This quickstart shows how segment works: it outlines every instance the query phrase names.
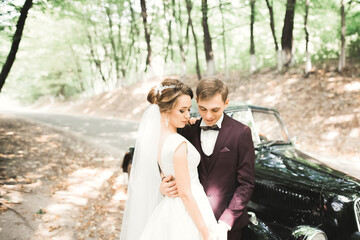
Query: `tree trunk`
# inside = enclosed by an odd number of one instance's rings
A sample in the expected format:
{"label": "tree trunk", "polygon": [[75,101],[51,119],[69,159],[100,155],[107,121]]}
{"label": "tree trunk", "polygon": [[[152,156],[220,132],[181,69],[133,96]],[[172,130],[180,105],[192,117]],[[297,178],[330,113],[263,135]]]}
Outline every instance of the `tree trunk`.
{"label": "tree trunk", "polygon": [[282,63],[283,61],[282,52],[279,48],[277,51],[277,71],[279,72],[281,71],[283,67],[283,63]]}
{"label": "tree trunk", "polygon": [[287,0],[286,8],[286,12],[284,20],[284,24],[282,32],[282,37],[281,39],[282,43],[283,61],[283,65],[287,67],[291,65],[292,59],[292,52],[293,34],[294,20],[295,8],[296,0]]}
{"label": "tree trunk", "polygon": [[192,6],[191,0],[186,0],[186,4],[188,16],[188,24],[191,29],[193,35],[195,48],[196,62],[196,68],[198,79],[199,81],[201,78],[201,76],[199,62],[198,53],[197,40],[196,35],[192,22],[191,14]]}
{"label": "tree trunk", "polygon": [[272,33],[273,38],[275,46],[275,50],[277,53],[278,49],[279,49],[277,40],[275,30],[274,18],[273,11],[273,7],[274,6],[270,5],[269,0],[266,0],[266,3],[269,10],[270,20],[270,26]]}
{"label": "tree trunk", "polygon": [[113,55],[112,53],[115,62],[116,80],[116,86],[117,86],[121,87],[122,83],[121,85],[120,67],[120,62],[117,49],[118,49],[115,43],[113,31],[113,23],[111,18],[111,14],[109,6],[106,6],[105,9],[106,15],[108,19],[109,31],[109,38],[113,53]]}
{"label": "tree trunk", "polygon": [[82,70],[78,55],[76,53],[72,46],[70,46],[70,50],[72,57],[74,61],[75,74],[77,75],[78,81],[80,85],[80,88],[81,92],[84,92],[86,89],[84,85],[84,80],[82,76]]}
{"label": "tree trunk", "polygon": [[6,60],[2,68],[2,70],[0,74],[0,93],[2,88],[14,62],[16,58],[16,56],[22,36],[23,31],[28,12],[31,7],[32,7],[33,1],[31,0],[26,0],[21,10],[19,19],[18,20],[15,33],[13,37],[12,45]]}
{"label": "tree trunk", "polygon": [[[172,11],[169,6],[169,0],[163,0],[164,19],[166,20],[167,24],[168,38],[168,42],[166,48],[165,63],[167,63],[167,59],[170,52],[171,63],[174,59],[173,43],[172,38],[172,19],[169,17],[168,16],[168,12]],[[172,16],[173,14],[173,13],[171,14]],[[170,13],[169,15],[170,17]]]}
{"label": "tree trunk", "polygon": [[[136,18],[134,9],[132,5],[132,0],[128,0],[129,4],[131,16],[131,26],[130,30],[129,35],[131,39],[131,43],[129,48],[127,56],[126,65],[124,65],[128,68],[130,68],[131,64],[132,61],[130,61],[133,56],[135,59],[135,72],[138,72],[138,65],[139,59],[138,61],[140,49],[139,44],[140,41],[139,40],[140,31],[138,26],[136,22]],[[132,55],[132,51],[134,52],[134,56]],[[121,71],[125,72],[125,68]],[[137,37],[137,41],[136,42],[135,36]],[[136,48],[135,43],[137,43],[137,47]],[[126,77],[125,80],[126,82]],[[134,51],[133,49],[134,47]]]}
{"label": "tree trunk", "polygon": [[345,66],[346,60],[345,47],[345,43],[346,25],[346,21],[345,4],[345,0],[341,0],[341,10],[340,8],[341,16],[341,50],[339,58],[338,71],[341,72]]}
{"label": "tree trunk", "polygon": [[[125,46],[123,45],[127,44],[123,42],[122,35],[122,24],[118,24],[117,26],[118,30],[118,43],[117,50],[119,53],[118,59],[119,61],[119,71],[121,72],[123,81],[118,81],[117,86],[117,87],[121,88],[121,87],[125,86],[125,82],[127,71],[127,67],[128,61],[127,63],[126,56],[126,55],[128,51],[131,55],[132,47],[130,42],[129,47],[127,45]],[[132,38],[132,34],[130,32],[129,36],[130,40]],[[120,72],[118,75],[120,76]]]}
{"label": "tree trunk", "polygon": [[275,47],[275,51],[277,55],[277,70],[280,71],[282,70],[282,64],[281,51],[279,51],[279,48],[276,36],[275,29],[274,16],[273,9],[273,5],[269,3],[269,0],[266,0],[266,3],[269,11],[270,21],[270,26],[274,42]]}
{"label": "tree trunk", "polygon": [[143,21],[144,28],[145,38],[147,45],[147,51],[148,53],[146,58],[146,62],[145,73],[147,70],[147,66],[151,67],[151,59],[152,51],[150,43],[151,41],[150,35],[147,22],[147,16],[146,1],[144,0],[140,0],[141,6],[141,13]]}
{"label": "tree trunk", "polygon": [[176,26],[178,26],[177,30],[178,32],[178,42],[181,59],[182,61],[181,74],[184,75],[186,74],[186,55],[184,49],[183,37],[182,32],[182,25],[183,27],[181,12],[181,6],[180,2],[182,1],[178,1],[178,16],[176,16],[175,5],[175,0],[172,0],[173,14],[174,20],[175,18],[175,23],[180,23]]}
{"label": "tree trunk", "polygon": [[95,66],[98,70],[104,83],[106,83],[107,82],[102,68],[101,61],[96,57],[94,47],[92,38],[90,34],[91,33],[88,33],[88,37],[90,45],[90,55],[92,59]]}
{"label": "tree trunk", "polygon": [[206,60],[207,66],[207,75],[211,75],[215,74],[215,68],[214,55],[212,47],[212,41],[209,30],[208,22],[208,18],[207,14],[208,8],[207,0],[202,0],[202,24],[204,36],[204,47]]}
{"label": "tree trunk", "polygon": [[221,14],[222,22],[222,34],[221,32],[222,38],[224,57],[224,62],[225,76],[225,80],[228,80],[229,76],[227,62],[227,51],[226,47],[225,30],[225,22],[223,10],[223,5],[221,0],[219,0],[219,9]]}
{"label": "tree trunk", "polygon": [[251,22],[250,27],[250,72],[251,74],[255,72],[257,70],[256,63],[256,59],[254,41],[254,31],[253,31],[255,16],[255,1],[257,0],[251,0],[250,2],[251,10],[251,14],[250,18]]}
{"label": "tree trunk", "polygon": [[306,0],[305,5],[305,11],[304,24],[304,28],[306,40],[306,57],[305,70],[305,74],[308,75],[311,70],[312,66],[311,65],[311,55],[310,55],[308,47],[309,43],[309,34],[307,28],[308,14],[309,10],[309,6],[310,0]]}

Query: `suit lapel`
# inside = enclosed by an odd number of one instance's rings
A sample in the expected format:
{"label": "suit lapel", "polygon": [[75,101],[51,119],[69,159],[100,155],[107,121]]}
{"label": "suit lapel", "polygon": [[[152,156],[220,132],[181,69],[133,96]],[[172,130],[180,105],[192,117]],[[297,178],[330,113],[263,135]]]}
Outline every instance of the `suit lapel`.
{"label": "suit lapel", "polygon": [[[200,137],[201,131],[200,127],[201,119],[199,121],[198,120],[194,126],[194,134],[192,143],[199,153],[203,152],[202,151],[201,145],[201,141]],[[205,161],[201,158],[199,165],[199,167],[203,173],[204,172],[207,176],[207,171]]]}
{"label": "suit lapel", "polygon": [[194,127],[194,131],[193,144],[200,154],[201,148],[200,133],[201,129],[200,128],[200,124],[201,120],[197,121]]}
{"label": "suit lapel", "polygon": [[222,148],[225,146],[226,140],[231,131],[232,127],[232,126],[229,121],[230,117],[229,117],[225,114],[224,113],[224,118],[218,135],[213,152],[211,156],[211,160],[208,166],[207,171],[209,173],[210,173],[214,166],[216,161],[218,160],[218,156]]}

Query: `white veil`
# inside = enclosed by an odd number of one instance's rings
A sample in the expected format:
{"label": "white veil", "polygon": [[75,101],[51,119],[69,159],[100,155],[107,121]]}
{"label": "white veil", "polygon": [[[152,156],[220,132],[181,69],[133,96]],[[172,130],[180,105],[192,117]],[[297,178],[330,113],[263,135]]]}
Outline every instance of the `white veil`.
{"label": "white veil", "polygon": [[153,211],[161,199],[161,195],[159,191],[159,186],[161,179],[157,163],[160,132],[160,124],[161,120],[160,111],[158,105],[152,104],[145,111],[139,126],[138,133],[128,187],[128,197],[125,208],[122,224],[120,239],[123,240],[138,240],[145,227],[148,220]]}

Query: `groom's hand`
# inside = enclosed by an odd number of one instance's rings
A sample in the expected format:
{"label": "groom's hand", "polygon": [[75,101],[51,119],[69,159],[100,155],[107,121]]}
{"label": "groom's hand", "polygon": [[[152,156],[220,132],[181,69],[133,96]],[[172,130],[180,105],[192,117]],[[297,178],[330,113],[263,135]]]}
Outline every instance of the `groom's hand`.
{"label": "groom's hand", "polygon": [[169,176],[164,177],[160,185],[159,190],[161,194],[165,196],[174,198],[178,197],[178,193],[176,183],[172,175],[167,175]]}

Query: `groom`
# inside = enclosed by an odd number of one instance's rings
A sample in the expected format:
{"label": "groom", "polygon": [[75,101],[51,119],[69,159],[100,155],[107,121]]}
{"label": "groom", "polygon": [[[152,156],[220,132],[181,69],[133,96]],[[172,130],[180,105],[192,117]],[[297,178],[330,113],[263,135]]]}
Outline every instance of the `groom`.
{"label": "groom", "polygon": [[[221,239],[226,239],[226,235],[228,240],[240,240],[242,236],[242,228],[248,224],[247,204],[252,194],[254,187],[254,173],[255,155],[250,128],[223,113],[229,103],[228,94],[228,88],[225,83],[217,79],[207,78],[199,81],[196,91],[196,99],[199,112],[202,118],[194,124],[183,129],[179,129],[179,133],[188,139],[200,153],[201,159],[198,169],[200,181],[203,186],[219,225]],[[174,181],[171,181],[172,176],[168,176],[162,180],[160,187],[160,192],[169,197],[177,197],[177,189]]]}

